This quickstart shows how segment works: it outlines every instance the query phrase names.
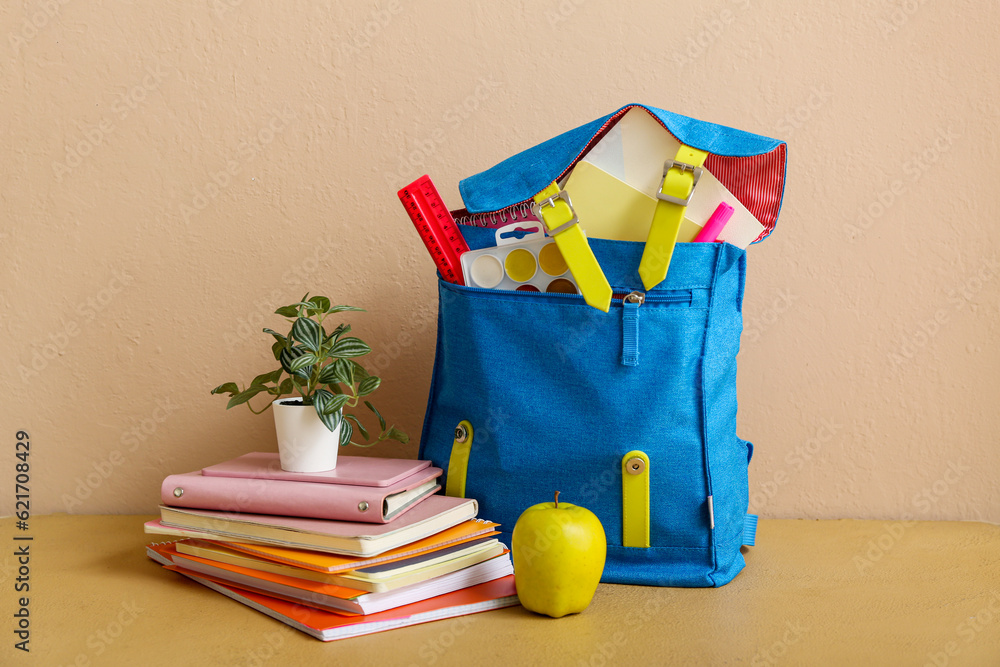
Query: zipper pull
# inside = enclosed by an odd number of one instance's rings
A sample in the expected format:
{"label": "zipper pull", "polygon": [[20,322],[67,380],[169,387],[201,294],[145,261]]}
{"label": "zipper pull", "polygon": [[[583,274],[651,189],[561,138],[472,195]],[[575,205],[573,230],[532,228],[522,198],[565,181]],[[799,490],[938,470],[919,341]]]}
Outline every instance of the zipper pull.
{"label": "zipper pull", "polygon": [[639,353],[638,345],[639,321],[639,307],[645,302],[646,294],[639,291],[634,291],[623,297],[623,331],[622,364],[628,366],[637,366]]}

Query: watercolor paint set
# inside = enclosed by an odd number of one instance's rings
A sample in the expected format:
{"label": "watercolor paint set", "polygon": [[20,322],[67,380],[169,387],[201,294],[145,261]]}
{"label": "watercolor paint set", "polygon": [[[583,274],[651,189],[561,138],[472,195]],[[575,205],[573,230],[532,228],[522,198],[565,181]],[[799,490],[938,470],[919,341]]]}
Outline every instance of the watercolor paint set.
{"label": "watercolor paint set", "polygon": [[496,230],[496,247],[467,252],[461,255],[462,272],[466,286],[490,289],[572,294],[580,293],[562,254],[553,239],[545,236],[540,223],[515,223]]}

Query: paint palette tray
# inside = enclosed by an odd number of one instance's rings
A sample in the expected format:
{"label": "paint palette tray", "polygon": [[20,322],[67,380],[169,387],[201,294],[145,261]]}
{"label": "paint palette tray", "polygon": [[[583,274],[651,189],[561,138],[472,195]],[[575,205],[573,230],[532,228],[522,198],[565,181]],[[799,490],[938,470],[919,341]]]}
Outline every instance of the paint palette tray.
{"label": "paint palette tray", "polygon": [[529,292],[539,292],[579,294],[579,290],[553,238],[546,237],[540,223],[529,222],[512,224],[496,229],[496,247],[466,252],[461,255],[461,263],[466,285],[472,287]]}

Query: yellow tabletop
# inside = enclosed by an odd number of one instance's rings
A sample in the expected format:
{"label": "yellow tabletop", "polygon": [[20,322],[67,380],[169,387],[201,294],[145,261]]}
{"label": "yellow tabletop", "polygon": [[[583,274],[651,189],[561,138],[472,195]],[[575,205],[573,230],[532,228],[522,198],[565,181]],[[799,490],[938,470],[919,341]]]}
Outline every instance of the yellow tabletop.
{"label": "yellow tabletop", "polygon": [[[924,522],[761,520],[757,546],[744,550],[749,565],[733,582],[719,589],[686,589],[601,585],[591,606],[583,614],[557,619],[538,616],[518,607],[324,644],[167,570],[146,559],[144,545],[157,540],[141,531],[148,516],[33,516],[27,532],[16,531],[13,518],[0,519],[6,544],[0,557],[4,644],[0,649],[0,664],[53,665],[402,665],[406,666],[455,665],[991,665],[1000,664],[1000,527],[976,522]],[[29,597],[30,655],[14,649],[18,596]],[[20,567],[15,549],[29,544],[29,592],[15,592]],[[14,542],[15,535],[34,539]]]}

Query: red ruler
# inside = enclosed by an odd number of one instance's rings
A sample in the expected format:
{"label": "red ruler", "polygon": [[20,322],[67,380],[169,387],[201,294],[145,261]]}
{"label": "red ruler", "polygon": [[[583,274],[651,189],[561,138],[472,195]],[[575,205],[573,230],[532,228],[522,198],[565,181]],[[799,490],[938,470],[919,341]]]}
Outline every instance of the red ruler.
{"label": "red ruler", "polygon": [[429,177],[425,175],[398,191],[398,196],[434,261],[443,278],[447,281],[456,284],[465,285],[460,260],[461,254],[470,250],[462,234]]}

